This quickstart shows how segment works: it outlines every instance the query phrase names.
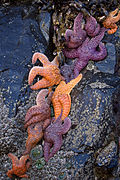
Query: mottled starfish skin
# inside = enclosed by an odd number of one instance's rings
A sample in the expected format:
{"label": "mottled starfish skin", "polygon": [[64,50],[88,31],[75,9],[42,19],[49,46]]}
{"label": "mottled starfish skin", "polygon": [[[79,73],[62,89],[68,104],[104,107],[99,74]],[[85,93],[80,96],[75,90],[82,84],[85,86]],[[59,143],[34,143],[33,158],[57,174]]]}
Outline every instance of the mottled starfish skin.
{"label": "mottled starfish skin", "polygon": [[76,78],[72,80],[68,83],[66,85],[65,81],[61,81],[60,83],[55,90],[55,91],[52,97],[52,101],[54,109],[55,116],[56,120],[57,118],[60,114],[62,109],[63,109],[62,118],[60,119],[64,120],[68,115],[70,111],[71,105],[71,99],[70,95],[69,95],[71,91],[77,83],[81,80],[82,76],[82,74],[78,74],[80,75]]}
{"label": "mottled starfish skin", "polygon": [[63,80],[65,79],[61,76],[60,71],[58,67],[59,64],[56,56],[55,58],[51,63],[48,59],[44,54],[40,53],[38,53],[38,52],[34,54],[32,60],[33,65],[36,61],[38,59],[42,62],[43,66],[43,67],[36,66],[31,69],[29,74],[28,81],[29,85],[31,85],[34,79],[37,75],[43,76],[43,78],[39,81],[33,85],[32,84],[31,89],[36,90],[43,88],[49,87],[55,85],[59,84],[61,80]]}
{"label": "mottled starfish skin", "polygon": [[87,16],[86,21],[87,21],[85,25],[85,29],[87,33],[87,35],[91,37],[95,37],[97,34],[98,36],[98,34],[100,31],[100,26],[97,22],[95,18],[91,16]]}
{"label": "mottled starfish skin", "polygon": [[[71,121],[67,116],[64,120],[64,122],[62,125],[62,119],[61,121],[62,112],[56,120],[55,119],[55,118],[52,119],[52,123],[45,129],[44,136],[44,157],[46,162],[48,162],[49,159],[55,155],[55,153],[57,153],[60,149],[62,145],[62,135],[66,133],[67,133],[71,126]],[[52,151],[51,150],[50,152],[51,148],[53,148]]]}
{"label": "mottled starfish skin", "polygon": [[43,131],[49,124],[50,126],[51,121],[50,119],[46,119],[44,122],[42,121],[38,123],[30,124],[32,125],[28,126],[27,130],[28,134],[28,137],[26,141],[26,149],[24,153],[22,154],[26,155],[24,154],[29,154],[32,148],[34,148],[41,139],[42,139],[43,135]]}
{"label": "mottled starfish skin", "polygon": [[75,48],[81,45],[85,39],[86,38],[86,34],[85,30],[82,29],[82,25],[81,24],[83,16],[82,13],[79,13],[75,19],[74,21],[74,25],[73,30],[67,29],[65,33],[65,37],[66,41],[65,45],[69,48]]}
{"label": "mottled starfish skin", "polygon": [[61,65],[60,71],[63,76],[64,76],[65,80],[66,83],[70,82],[73,78],[74,80],[74,72],[73,74],[74,67],[74,63],[70,65],[69,65],[65,63],[62,67]]}
{"label": "mottled starfish skin", "polygon": [[53,93],[54,92],[50,92],[47,98],[45,98],[48,93],[48,90],[46,89],[42,89],[38,94],[36,99],[36,103],[37,105],[31,107],[27,112],[25,118],[25,123],[24,127],[26,128],[30,125],[34,123],[35,123],[46,120],[47,119],[51,119],[51,111],[50,106],[51,100]]}
{"label": "mottled starfish skin", "polygon": [[[106,19],[104,20],[103,25],[105,28],[110,29],[110,30],[106,31],[109,33],[107,34],[112,34],[116,32],[117,30],[117,26],[118,25],[114,24],[120,20],[120,11],[118,12],[119,9],[118,8],[114,10],[115,11],[110,12]],[[116,17],[115,15],[118,13],[118,14]]]}
{"label": "mottled starfish skin", "polygon": [[[102,42],[101,43],[102,38],[103,40],[104,34],[106,30],[105,28],[101,28],[100,33],[96,36],[90,39],[88,36],[81,46],[76,49],[68,50],[70,51],[64,50],[63,52],[66,57],[71,58],[77,58],[76,62],[75,60],[74,69],[74,77],[77,77],[78,76],[80,71],[87,65],[89,60],[92,59],[90,60],[98,61],[103,59],[107,56],[107,52],[106,48]],[[99,47],[99,50],[96,50],[97,47]]]}
{"label": "mottled starfish skin", "polygon": [[14,177],[12,176],[15,175],[22,178],[28,178],[28,175],[25,174],[28,169],[29,168],[31,164],[31,160],[29,156],[29,155],[22,156],[18,161],[18,158],[11,153],[9,153],[8,155],[10,159],[11,157],[12,163],[12,169],[7,172],[8,177],[10,178]]}

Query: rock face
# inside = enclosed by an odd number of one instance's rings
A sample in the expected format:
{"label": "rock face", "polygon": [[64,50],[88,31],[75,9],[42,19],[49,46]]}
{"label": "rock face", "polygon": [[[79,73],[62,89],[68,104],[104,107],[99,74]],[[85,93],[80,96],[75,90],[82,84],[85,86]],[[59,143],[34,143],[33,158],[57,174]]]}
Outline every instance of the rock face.
{"label": "rock face", "polygon": [[[17,102],[20,101],[25,102],[25,100],[29,94],[29,90],[26,80],[27,82],[27,74],[29,70],[29,66],[31,66],[31,60],[32,54],[36,51],[43,53],[47,50],[49,43],[49,35],[50,19],[50,14],[48,13],[44,14],[42,21],[37,22],[36,18],[38,17],[31,15],[34,14],[37,9],[32,10],[31,14],[25,13],[28,15],[24,15],[25,9],[26,11],[25,6],[21,6],[17,7],[11,6],[12,7],[5,8],[1,7],[0,10],[0,17],[1,21],[0,28],[0,35],[1,39],[0,46],[0,85],[2,89],[4,98],[5,98],[5,102],[7,105],[9,109],[9,114],[10,116],[14,116],[16,112],[17,106]],[[47,21],[47,27],[43,25],[42,27],[43,21],[45,25]],[[25,94],[26,90],[28,92]],[[38,18],[39,19],[40,14]]]}

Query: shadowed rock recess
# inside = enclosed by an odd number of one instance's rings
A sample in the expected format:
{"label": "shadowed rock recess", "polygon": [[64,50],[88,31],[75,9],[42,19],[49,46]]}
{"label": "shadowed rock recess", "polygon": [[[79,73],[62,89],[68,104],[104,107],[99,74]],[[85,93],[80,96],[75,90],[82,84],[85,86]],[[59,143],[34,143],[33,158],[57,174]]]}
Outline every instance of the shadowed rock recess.
{"label": "shadowed rock recess", "polygon": [[[32,165],[27,172],[30,180],[119,180],[120,168],[118,168],[119,155],[118,140],[120,136],[120,57],[120,28],[118,22],[118,28],[116,33],[112,35],[105,34],[103,41],[107,49],[108,56],[103,61],[97,62],[89,61],[88,65],[82,70],[83,78],[74,88],[70,93],[72,105],[70,113],[68,117],[71,119],[71,127],[67,134],[63,135],[63,144],[58,152],[46,163],[43,154],[43,149],[44,141],[40,141],[32,150],[30,154],[32,161]],[[51,17],[54,10],[58,11],[58,7],[48,12],[45,9],[49,8],[49,2],[41,1],[37,4],[44,2],[44,11],[40,9],[39,5],[35,5],[37,1],[33,1],[33,4],[21,5],[8,5],[0,6],[0,81],[0,180],[11,180],[6,174],[8,170],[12,168],[12,163],[8,156],[8,153],[12,153],[19,158],[20,158],[25,150],[25,145],[27,137],[27,132],[24,128],[24,124],[25,116],[29,108],[37,104],[35,102],[38,91],[29,90],[28,81],[28,73],[33,66],[31,60],[33,53],[36,52],[44,53],[50,60],[53,60],[53,52],[55,48],[51,39],[52,33],[56,33],[50,31],[51,25]],[[84,6],[92,15],[101,13],[98,9],[105,6],[105,1],[101,1],[100,6],[98,1],[84,1]],[[113,3],[112,4],[112,9],[118,5]],[[76,14],[77,14],[81,7],[78,7]],[[108,10],[112,1],[111,0],[107,9]],[[13,177],[13,179],[20,179],[17,177]],[[68,12],[71,5],[68,5]],[[38,60],[35,65],[39,64]],[[76,3],[79,1],[72,1]],[[56,6],[56,0],[54,4]],[[20,178],[23,180],[26,178]],[[53,110],[51,106],[51,111]]]}

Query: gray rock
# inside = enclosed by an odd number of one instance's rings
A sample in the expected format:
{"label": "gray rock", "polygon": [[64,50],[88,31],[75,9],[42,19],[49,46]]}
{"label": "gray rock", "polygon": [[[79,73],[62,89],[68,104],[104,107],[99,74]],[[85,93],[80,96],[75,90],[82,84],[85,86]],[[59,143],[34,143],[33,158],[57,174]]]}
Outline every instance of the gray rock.
{"label": "gray rock", "polygon": [[101,72],[107,73],[114,74],[114,70],[116,62],[116,55],[115,48],[114,44],[110,43],[107,43],[106,46],[108,55],[107,56],[104,60],[97,62],[96,61],[96,65]]}

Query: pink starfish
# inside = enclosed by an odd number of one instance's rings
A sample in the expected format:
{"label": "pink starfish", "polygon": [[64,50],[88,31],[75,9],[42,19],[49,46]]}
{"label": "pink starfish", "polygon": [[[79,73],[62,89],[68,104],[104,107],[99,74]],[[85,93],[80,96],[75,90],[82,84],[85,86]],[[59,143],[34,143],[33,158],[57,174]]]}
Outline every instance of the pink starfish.
{"label": "pink starfish", "polygon": [[85,39],[86,38],[86,34],[85,30],[82,29],[82,27],[81,22],[83,17],[82,13],[79,13],[75,19],[74,21],[74,25],[73,30],[67,29],[65,33],[65,37],[66,41],[65,45],[69,48],[75,48],[81,45]]}
{"label": "pink starfish", "polygon": [[[77,77],[78,76],[80,71],[87,65],[89,60],[91,59],[92,60],[97,61],[101,60],[105,58],[107,54],[107,51],[104,45],[101,41],[103,39],[104,35],[104,34],[106,30],[105,28],[101,28],[100,33],[96,36],[90,39],[88,36],[85,41],[84,41],[82,45],[75,49],[76,48],[67,50],[65,48],[63,51],[64,55],[69,58],[77,58],[74,65],[74,77]],[[99,50],[95,49],[98,47],[99,47]]]}
{"label": "pink starfish", "polygon": [[[45,129],[44,136],[44,155],[45,161],[47,161],[52,157],[53,157],[55,153],[57,153],[60,149],[62,145],[62,135],[66,133],[67,133],[71,126],[71,121],[68,117],[64,119],[64,124],[62,124],[63,121],[61,119],[62,115],[62,111],[60,115],[55,121],[55,118],[52,118],[52,123]],[[52,151],[50,153],[50,149],[53,147]]]}

